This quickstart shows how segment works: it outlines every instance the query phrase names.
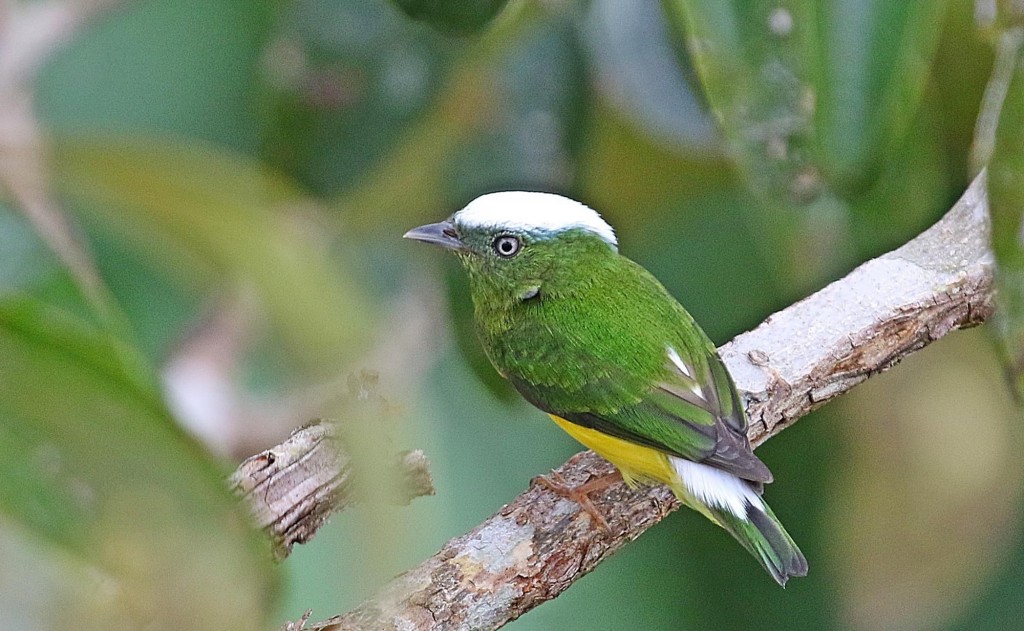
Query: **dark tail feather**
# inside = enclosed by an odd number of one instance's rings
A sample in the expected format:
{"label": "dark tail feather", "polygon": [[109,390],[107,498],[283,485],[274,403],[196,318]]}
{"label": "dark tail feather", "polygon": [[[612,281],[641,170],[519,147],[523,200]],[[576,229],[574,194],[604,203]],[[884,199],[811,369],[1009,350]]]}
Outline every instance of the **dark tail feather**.
{"label": "dark tail feather", "polygon": [[756,507],[747,503],[747,519],[741,519],[725,509],[716,509],[712,511],[716,520],[746,548],[763,566],[781,586],[785,587],[787,580],[795,576],[806,576],[808,567],[806,559],[793,540],[768,506],[762,502],[762,507]]}

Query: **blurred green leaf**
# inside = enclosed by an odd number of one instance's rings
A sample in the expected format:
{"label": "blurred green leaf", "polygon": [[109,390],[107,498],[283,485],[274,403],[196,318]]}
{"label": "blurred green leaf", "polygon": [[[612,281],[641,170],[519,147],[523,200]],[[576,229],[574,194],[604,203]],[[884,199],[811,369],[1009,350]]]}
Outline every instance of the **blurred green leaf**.
{"label": "blurred green leaf", "polygon": [[721,141],[701,90],[692,62],[669,23],[669,17],[658,2],[623,2],[619,0],[592,0],[588,5],[582,39],[589,58],[596,88],[609,103],[635,125],[645,130],[651,140],[675,149],[711,157],[721,153]]}
{"label": "blurred green leaf", "polygon": [[[516,46],[508,48],[493,61],[495,75],[491,88],[492,95],[501,105],[492,109],[476,133],[460,144],[448,167],[448,197],[463,202],[484,192],[510,188],[565,191],[573,186],[578,145],[587,111],[584,97],[587,93],[584,62],[573,23],[564,16],[551,16],[524,29]],[[536,68],[543,65],[545,73],[536,74]]]}
{"label": "blurred green leaf", "polygon": [[[792,300],[850,268],[860,259],[850,234],[856,216],[873,207],[860,200],[877,185],[883,174],[900,172],[901,151],[919,114],[922,97],[945,20],[947,1],[902,3],[846,0],[822,4],[811,0],[699,2],[695,0],[664,0],[664,5],[682,35],[736,165],[762,206],[749,214],[750,229],[761,236],[756,243],[779,284],[786,287]],[[891,243],[895,229],[882,237]]]}
{"label": "blurred green leaf", "polygon": [[522,38],[526,38],[547,14],[535,4],[527,4],[478,38],[466,49],[452,68],[438,99],[404,134],[399,144],[351,191],[337,197],[336,205],[347,229],[358,232],[383,230],[389,235],[427,220],[434,221],[438,211],[450,212],[452,205],[460,201],[449,198],[454,187],[446,180],[454,157],[464,146],[473,146],[474,137],[495,120],[502,121],[502,99],[508,93],[494,67],[511,57]]}
{"label": "blurred green leaf", "polygon": [[900,141],[919,105],[944,20],[947,0],[904,2],[845,0],[822,4],[811,0],[702,2],[695,0],[664,0],[680,31],[684,33],[708,98],[741,168],[756,191],[775,199],[800,203],[814,200],[828,182],[836,191],[854,191],[871,182],[887,150]]}
{"label": "blurred green leaf", "polygon": [[313,214],[303,214],[313,203],[282,175],[244,158],[207,146],[165,139],[96,138],[63,140],[58,147],[57,158],[64,191],[96,211],[109,227],[118,229],[144,249],[158,256],[176,253],[168,262],[170,271],[187,283],[194,282],[196,275],[213,272],[226,280],[254,286],[284,337],[301,356],[318,365],[336,366],[365,348],[370,341],[372,302],[344,270],[343,263],[332,261]]}
{"label": "blurred green leaf", "polygon": [[1007,86],[995,136],[995,144],[987,175],[989,196],[993,227],[993,244],[998,264],[997,273],[998,299],[997,320],[999,330],[1018,393],[1024,396],[1024,245],[1021,232],[1024,213],[1024,31],[1019,27],[1007,32],[1006,36],[1015,38],[1016,46],[1011,52],[1014,58],[1014,69]]}
{"label": "blurred green leaf", "polygon": [[267,91],[263,80],[266,42],[286,2],[239,2],[235,0],[177,0],[173,2],[129,2],[93,21],[49,58],[35,93],[40,119],[64,133],[103,129],[132,133],[162,133],[188,135],[244,152],[260,148],[267,109],[259,106]]}
{"label": "blurred green leaf", "polygon": [[[965,151],[950,156],[951,149],[943,144],[942,125],[949,125],[941,119],[944,113],[933,101],[923,104],[907,132],[904,141],[892,149],[890,159],[883,163],[873,186],[857,195],[850,203],[851,214],[855,221],[850,221],[849,236],[855,248],[857,261],[874,257],[902,245],[935,221],[948,210],[951,200],[957,199],[964,189],[965,183],[944,169],[949,163],[958,160],[962,165]],[[809,254],[813,256],[831,256],[827,249]]]}
{"label": "blurred green leaf", "polygon": [[32,230],[31,226],[23,216],[15,213],[0,200],[0,293],[23,288],[39,281],[46,276],[55,274],[57,266],[52,255],[48,252],[45,246]]}
{"label": "blurred green leaf", "polygon": [[[608,106],[593,108],[580,159],[580,186],[585,192],[584,198],[602,213],[617,230],[642,229],[645,220],[652,211],[671,201],[703,194],[724,185],[737,186],[735,173],[727,159],[719,154],[681,154],[660,143],[657,138],[641,133],[639,129]],[[630,160],[622,160],[623,155],[630,155]]]}
{"label": "blurred green leaf", "polygon": [[[50,608],[54,629],[70,623],[78,628],[249,629],[265,623],[274,603],[275,574],[261,536],[251,529],[237,501],[226,490],[222,472],[175,425],[162,402],[152,373],[135,352],[107,335],[87,328],[65,313],[29,299],[8,299],[0,303],[0,480],[0,526],[13,527],[45,553],[47,563],[65,567],[59,582],[73,582],[70,601]],[[22,573],[34,579],[33,566],[21,566]],[[10,603],[3,604],[0,612],[10,611]]]}
{"label": "blurred green leaf", "polygon": [[453,41],[416,24],[396,12],[382,0],[304,0],[291,6],[268,54],[271,93],[271,123],[264,153],[273,165],[298,179],[318,194],[332,194],[349,190],[402,140],[404,132],[427,113],[450,71],[454,56],[466,46],[463,42]]}
{"label": "blurred green leaf", "polygon": [[507,4],[509,0],[392,0],[401,10],[414,19],[422,21],[443,32],[464,35],[479,31],[489,23]]}

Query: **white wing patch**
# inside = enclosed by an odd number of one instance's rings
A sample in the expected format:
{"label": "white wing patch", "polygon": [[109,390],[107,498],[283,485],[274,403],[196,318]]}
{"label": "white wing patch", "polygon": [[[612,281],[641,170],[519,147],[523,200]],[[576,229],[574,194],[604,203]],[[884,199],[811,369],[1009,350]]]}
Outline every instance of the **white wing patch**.
{"label": "white wing patch", "polygon": [[693,381],[687,386],[696,396],[705,401],[707,400],[699,383],[695,378],[693,372],[687,364],[682,359],[676,350],[669,345],[666,348],[670,360],[680,371],[684,375]]}
{"label": "white wing patch", "polygon": [[617,239],[611,226],[602,219],[598,213],[580,202],[551,193],[516,191],[506,191],[481,195],[453,216],[456,224],[468,228],[505,228],[512,230],[554,233],[575,228],[579,228],[592,232],[613,246],[617,246]]}
{"label": "white wing patch", "polygon": [[678,369],[686,376],[694,380],[694,376],[688,366],[683,361],[676,350],[668,345],[667,350],[669,358]]}
{"label": "white wing patch", "polygon": [[751,487],[737,476],[713,467],[672,456],[668,457],[684,486],[695,499],[710,507],[724,509],[741,519],[747,520],[747,504],[763,511],[764,505],[761,499]]}

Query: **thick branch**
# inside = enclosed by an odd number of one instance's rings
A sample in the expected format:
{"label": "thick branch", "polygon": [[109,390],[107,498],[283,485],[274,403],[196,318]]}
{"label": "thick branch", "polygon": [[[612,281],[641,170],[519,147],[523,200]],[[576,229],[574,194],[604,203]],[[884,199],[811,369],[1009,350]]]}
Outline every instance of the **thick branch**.
{"label": "thick branch", "polygon": [[982,172],[943,219],[904,246],[861,265],[842,279],[772,316],[754,330],[740,335],[719,350],[739,388],[747,394],[747,409],[751,424],[748,434],[756,446],[800,417],[953,330],[981,324],[994,311],[993,278],[994,259],[989,246],[989,220],[985,182],[986,172]]}
{"label": "thick branch", "polygon": [[[992,257],[988,247],[988,217],[983,173],[941,222],[901,248],[869,262],[815,294],[768,318],[761,326],[734,339],[720,350],[740,389],[747,393],[751,440],[759,444],[805,414],[954,329],[981,324],[992,312]],[[606,536],[576,504],[539,487],[530,488],[472,531],[447,543],[436,555],[398,577],[352,612],[309,627],[317,629],[494,629],[561,593],[574,581],[680,506],[666,486],[632,490],[620,484],[592,497],[613,532]],[[589,451],[576,455],[556,471],[572,485],[612,472],[610,465]]]}
{"label": "thick branch", "polygon": [[[273,543],[275,556],[281,560],[288,555],[294,543],[306,543],[332,513],[343,509],[354,501],[350,458],[342,451],[334,438],[335,430],[329,422],[319,422],[297,430],[283,443],[246,459],[230,477],[230,486],[246,501],[257,525],[267,531]],[[397,455],[395,466],[399,471],[399,487],[393,495],[401,501],[408,501],[422,495],[432,495],[434,491],[428,460],[419,449]]]}

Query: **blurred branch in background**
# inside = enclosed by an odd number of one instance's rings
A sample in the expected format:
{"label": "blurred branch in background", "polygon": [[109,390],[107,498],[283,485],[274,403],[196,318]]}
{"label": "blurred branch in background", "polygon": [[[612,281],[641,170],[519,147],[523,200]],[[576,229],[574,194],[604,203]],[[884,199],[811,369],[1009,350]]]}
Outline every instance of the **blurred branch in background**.
{"label": "blurred branch in background", "polygon": [[[899,249],[865,263],[844,278],[767,319],[761,326],[734,339],[720,351],[740,390],[747,392],[751,442],[759,445],[802,416],[955,329],[979,325],[993,313],[993,257],[989,247],[989,220],[983,172],[944,219]],[[317,630],[390,629],[496,629],[555,596],[681,505],[665,486],[631,489],[620,483],[592,498],[611,528],[606,536],[577,505],[537,486],[528,490],[472,531],[447,543],[436,555],[387,584],[376,596],[349,613],[309,627]],[[611,473],[611,465],[587,451],[555,469],[572,487]]]}
{"label": "blurred branch in background", "polygon": [[5,0],[0,5],[0,190],[13,201],[14,205],[32,224],[41,238],[66,267],[84,297],[109,324],[121,321],[118,310],[104,285],[85,242],[81,239],[53,196],[50,186],[48,148],[34,110],[35,80],[40,69],[53,52],[72,39],[87,21],[121,4],[123,0],[106,0],[54,1],[29,3]]}

